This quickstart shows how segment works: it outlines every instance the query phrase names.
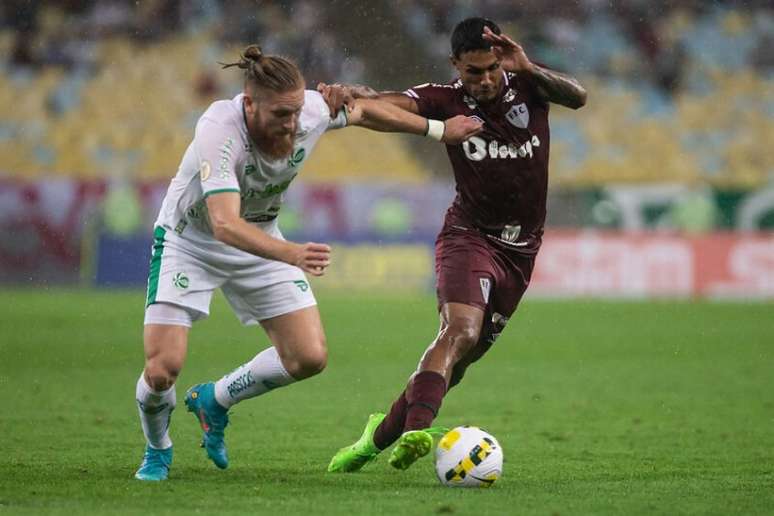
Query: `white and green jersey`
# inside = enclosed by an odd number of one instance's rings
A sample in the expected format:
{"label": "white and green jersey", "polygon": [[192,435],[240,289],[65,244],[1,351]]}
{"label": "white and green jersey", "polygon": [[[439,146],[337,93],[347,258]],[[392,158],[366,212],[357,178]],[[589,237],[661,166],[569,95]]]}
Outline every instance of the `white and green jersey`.
{"label": "white and green jersey", "polygon": [[299,171],[320,137],[327,130],[346,126],[344,109],[332,120],[326,103],[318,92],[307,89],[293,151],[288,159],[270,160],[260,154],[248,135],[243,109],[243,93],[230,100],[215,101],[198,120],[193,140],[185,152],[177,173],[170,184],[155,225],[165,229],[167,237],[189,241],[209,254],[246,259],[248,253],[218,241],[213,237],[205,200],[210,195],[222,192],[238,192],[241,197],[241,218],[276,236],[280,235],[276,221],[286,190]]}

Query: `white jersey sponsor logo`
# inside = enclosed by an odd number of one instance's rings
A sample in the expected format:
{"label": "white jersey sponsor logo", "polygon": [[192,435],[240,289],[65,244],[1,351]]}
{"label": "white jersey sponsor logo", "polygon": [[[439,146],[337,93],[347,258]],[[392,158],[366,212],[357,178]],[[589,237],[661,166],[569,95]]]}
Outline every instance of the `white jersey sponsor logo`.
{"label": "white jersey sponsor logo", "polygon": [[501,159],[532,158],[534,155],[533,149],[540,146],[540,141],[537,135],[533,135],[531,139],[519,146],[513,143],[502,144],[497,140],[493,140],[488,142],[479,136],[473,136],[462,144],[463,151],[468,159],[472,161],[480,161],[488,157],[492,159]]}

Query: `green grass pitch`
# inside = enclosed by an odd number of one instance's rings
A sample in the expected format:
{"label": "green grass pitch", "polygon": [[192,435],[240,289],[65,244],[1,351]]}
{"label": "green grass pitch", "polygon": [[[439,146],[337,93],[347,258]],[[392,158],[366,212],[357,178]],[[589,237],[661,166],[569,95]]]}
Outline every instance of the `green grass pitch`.
{"label": "green grass pitch", "polygon": [[330,347],[329,368],[318,377],[236,406],[226,435],[232,464],[227,471],[216,470],[198,446],[199,430],[181,401],[190,384],[217,378],[268,344],[259,328],[241,328],[221,297],[216,298],[211,319],[197,324],[192,333],[188,361],[178,383],[178,406],[171,425],[176,455],[169,482],[148,485],[131,479],[142,455],[143,440],[134,399],[134,386],[142,365],[142,292],[3,290],[0,297],[0,384],[3,396],[0,420],[0,513],[45,514],[396,514],[400,515],[463,514],[774,514],[774,304],[727,303],[544,301],[526,299],[491,353],[470,370],[464,382],[446,397],[438,424],[477,424],[497,436],[506,454],[504,477],[490,490],[447,489],[437,483],[429,457],[405,472],[392,471],[384,457],[358,474],[334,475],[324,471],[335,449],[354,441],[371,411],[387,409],[438,328],[433,297],[317,292]]}

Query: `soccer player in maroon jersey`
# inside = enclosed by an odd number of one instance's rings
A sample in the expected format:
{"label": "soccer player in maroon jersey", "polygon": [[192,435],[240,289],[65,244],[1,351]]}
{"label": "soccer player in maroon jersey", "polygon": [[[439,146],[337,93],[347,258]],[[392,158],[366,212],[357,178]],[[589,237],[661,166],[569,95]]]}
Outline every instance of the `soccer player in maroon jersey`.
{"label": "soccer player in maroon jersey", "polygon": [[[494,22],[481,18],[470,18],[458,23],[451,37],[452,62],[460,77],[449,84],[424,84],[399,93],[381,93],[378,97],[431,120],[430,132],[444,129],[440,121],[461,114],[483,121],[483,131],[459,145],[446,145],[455,176],[457,195],[447,214],[435,248],[438,305],[441,322],[440,332],[423,354],[417,369],[387,414],[372,414],[359,441],[338,451],[329,464],[328,471],[355,472],[396,441],[388,463],[403,470],[430,451],[433,442],[431,425],[448,390],[460,382],[468,366],[482,357],[495,341],[516,308],[529,283],[535,259],[541,243],[546,212],[550,131],[548,122],[549,102],[577,109],[585,104],[586,92],[577,80],[531,62],[520,45],[504,34]],[[320,85],[324,95],[368,96],[362,87]]]}

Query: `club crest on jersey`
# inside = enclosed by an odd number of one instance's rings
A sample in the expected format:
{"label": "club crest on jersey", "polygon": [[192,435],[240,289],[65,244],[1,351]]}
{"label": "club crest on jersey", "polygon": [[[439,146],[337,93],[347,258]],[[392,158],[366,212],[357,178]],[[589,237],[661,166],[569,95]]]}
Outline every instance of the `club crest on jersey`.
{"label": "club crest on jersey", "polygon": [[519,128],[526,129],[529,122],[529,112],[525,103],[520,103],[520,104],[512,106],[506,114],[506,119],[514,126]]}
{"label": "club crest on jersey", "polygon": [[300,148],[295,151],[291,157],[288,162],[289,166],[294,167],[298,166],[303,160],[305,156],[305,148]]}
{"label": "club crest on jersey", "polygon": [[510,88],[509,88],[505,94],[503,98],[503,102],[508,103],[508,102],[512,102],[514,99],[516,94],[514,90]]}
{"label": "club crest on jersey", "polygon": [[477,103],[475,99],[472,97],[468,95],[463,95],[463,100],[469,109],[474,109],[477,107]]}

